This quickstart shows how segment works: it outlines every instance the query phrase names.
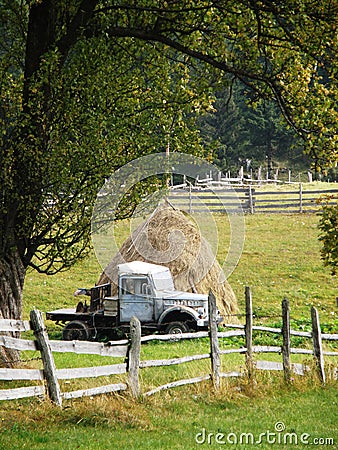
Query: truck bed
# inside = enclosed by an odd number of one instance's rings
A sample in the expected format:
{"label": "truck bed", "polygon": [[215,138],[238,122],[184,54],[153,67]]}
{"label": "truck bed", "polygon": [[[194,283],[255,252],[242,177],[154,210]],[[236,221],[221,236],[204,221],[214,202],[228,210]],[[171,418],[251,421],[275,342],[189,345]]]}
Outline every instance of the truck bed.
{"label": "truck bed", "polygon": [[85,321],[93,314],[90,312],[86,313],[82,312],[77,313],[75,309],[71,308],[70,309],[64,308],[65,309],[60,309],[49,312],[46,313],[46,316],[47,320],[51,320],[57,322],[66,322],[74,320],[81,320]]}

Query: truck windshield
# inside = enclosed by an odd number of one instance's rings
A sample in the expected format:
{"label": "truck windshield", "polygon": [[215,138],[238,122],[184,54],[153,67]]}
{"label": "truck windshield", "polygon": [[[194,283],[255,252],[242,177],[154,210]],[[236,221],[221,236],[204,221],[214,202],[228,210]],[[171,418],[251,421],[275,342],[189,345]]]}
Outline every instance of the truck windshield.
{"label": "truck windshield", "polygon": [[160,291],[169,290],[171,291],[174,290],[174,286],[172,278],[170,272],[168,271],[170,270],[162,272],[153,274],[153,278],[155,289]]}

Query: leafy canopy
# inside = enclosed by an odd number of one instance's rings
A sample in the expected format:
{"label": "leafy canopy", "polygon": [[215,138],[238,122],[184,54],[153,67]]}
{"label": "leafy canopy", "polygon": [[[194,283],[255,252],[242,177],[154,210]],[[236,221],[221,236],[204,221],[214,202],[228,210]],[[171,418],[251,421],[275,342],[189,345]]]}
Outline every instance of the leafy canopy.
{"label": "leafy canopy", "polygon": [[324,265],[330,268],[332,275],[336,275],[338,268],[338,198],[327,195],[320,200],[321,204],[320,218],[319,223],[320,235],[319,239],[322,243],[321,254]]}
{"label": "leafy canopy", "polygon": [[[277,102],[289,125],[306,141],[307,150],[319,168],[337,160],[337,42],[338,4],[336,0],[288,0],[283,2],[271,0],[176,1],[126,0],[35,0],[3,0],[0,9],[0,128],[1,194],[0,201],[1,257],[17,252],[25,267],[30,266],[51,273],[71,265],[87,248],[92,205],[98,189],[106,177],[127,161],[140,155],[164,149],[169,139],[173,150],[201,153],[199,137],[191,126],[195,115],[209,107],[213,87],[225,86],[237,78],[251,91],[254,101],[268,99]],[[138,197],[145,195],[147,185],[139,188]],[[131,210],[121,211],[121,217]]]}
{"label": "leafy canopy", "polygon": [[[0,159],[2,163],[0,178],[2,193],[0,200],[0,223],[1,229],[0,256],[17,246],[24,264],[50,274],[70,266],[88,249],[92,207],[99,189],[106,178],[129,160],[147,153],[163,151],[169,139],[172,150],[201,153],[198,134],[190,128],[187,114],[209,106],[209,92],[196,87],[190,76],[189,69],[182,58],[173,63],[171,51],[160,52],[153,44],[141,43],[133,38],[111,39],[103,34],[89,38],[83,35],[74,42],[65,58],[56,46],[66,24],[62,16],[71,9],[52,10],[59,14],[53,35],[54,43],[41,54],[36,70],[28,76],[26,56],[28,46],[34,47],[27,32],[27,21],[33,20],[28,5],[24,6],[10,3],[1,12],[4,18],[2,32],[7,41],[1,50],[0,69],[4,75],[0,88],[1,103],[0,126]],[[143,182],[121,208],[120,217],[129,216],[138,200],[155,186]],[[21,35],[15,27],[16,20],[20,20]]]}

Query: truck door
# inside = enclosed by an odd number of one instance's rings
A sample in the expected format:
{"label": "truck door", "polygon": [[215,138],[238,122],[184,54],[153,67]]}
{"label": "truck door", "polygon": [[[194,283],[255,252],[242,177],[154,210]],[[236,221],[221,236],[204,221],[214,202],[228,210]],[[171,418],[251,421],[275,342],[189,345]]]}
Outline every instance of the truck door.
{"label": "truck door", "polygon": [[149,322],[154,321],[154,302],[150,283],[148,277],[144,276],[121,276],[119,289],[120,295],[120,322],[129,322],[134,315],[142,322]]}

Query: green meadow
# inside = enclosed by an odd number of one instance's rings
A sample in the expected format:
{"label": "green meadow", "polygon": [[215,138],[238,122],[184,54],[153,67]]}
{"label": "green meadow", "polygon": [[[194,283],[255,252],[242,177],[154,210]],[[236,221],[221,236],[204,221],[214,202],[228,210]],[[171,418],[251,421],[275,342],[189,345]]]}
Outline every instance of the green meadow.
{"label": "green meadow", "polygon": [[[321,386],[314,371],[303,377],[294,376],[291,385],[285,385],[282,373],[256,372],[251,383],[246,378],[222,380],[220,392],[215,393],[210,381],[179,388],[134,400],[126,393],[65,401],[62,410],[46,401],[31,399],[0,403],[0,449],[135,449],[262,448],[306,448],[310,445],[334,449],[338,442],[337,427],[338,416],[337,391],[334,368],[338,358],[326,357],[328,380],[325,387]],[[241,256],[228,281],[236,295],[240,312],[244,312],[244,286],[251,286],[256,323],[280,326],[280,305],[284,296],[290,300],[292,329],[310,330],[310,309],[312,305],[318,309],[323,332],[337,332],[337,281],[321,263],[317,228],[318,218],[315,214],[291,215],[261,215],[245,216],[245,240]],[[28,272],[24,293],[24,317],[28,318],[33,307],[46,311],[57,308],[75,306],[76,300],[72,293],[79,287],[90,287],[96,283],[102,270],[93,252],[69,271],[50,277]],[[211,372],[208,359],[177,366],[141,370],[141,384],[143,392],[165,383]],[[181,342],[155,342],[142,345],[141,359],[173,358],[189,354],[208,353],[208,342],[205,338]],[[57,368],[110,364],[122,361],[99,357],[63,354],[55,354]],[[228,252],[229,222],[224,216],[214,215],[218,236],[217,258],[222,266]],[[244,370],[244,355],[222,356],[222,371]],[[72,390],[98,384],[98,380],[71,380],[62,382],[61,390]],[[280,337],[256,332],[253,340],[258,344],[280,345]],[[237,347],[244,344],[242,338],[222,339],[220,343],[223,348]],[[40,362],[34,359],[39,355],[26,352],[23,356],[28,367],[39,367]],[[122,242],[129,233],[129,225],[126,221],[117,227],[118,239]],[[303,362],[313,367],[313,360],[307,355],[294,355],[291,362]],[[293,337],[292,345],[311,347],[311,341]],[[52,323],[46,323],[53,338],[60,338],[60,330]],[[256,358],[280,361],[282,357],[275,355],[257,355]],[[337,345],[325,343],[325,348],[337,350]],[[125,375],[115,376],[114,381],[124,381]],[[111,380],[103,379],[99,383],[106,384]]]}

